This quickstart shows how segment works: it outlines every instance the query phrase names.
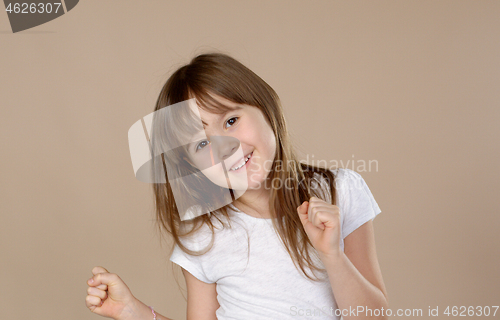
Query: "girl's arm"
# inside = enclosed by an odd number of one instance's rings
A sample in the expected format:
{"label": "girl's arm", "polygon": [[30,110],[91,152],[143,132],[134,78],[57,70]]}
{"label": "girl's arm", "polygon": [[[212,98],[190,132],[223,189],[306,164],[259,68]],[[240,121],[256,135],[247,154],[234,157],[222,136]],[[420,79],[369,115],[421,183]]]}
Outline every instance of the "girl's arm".
{"label": "girl's arm", "polygon": [[[219,307],[216,290],[216,284],[210,284],[203,282],[196,278],[183,268],[182,269],[186,281],[187,289],[187,320],[217,320],[216,311]],[[153,315],[150,308],[146,305],[138,300],[136,300],[132,313],[134,316],[129,320],[146,320],[153,319]],[[156,311],[157,320],[173,320],[158,314]]]}
{"label": "girl's arm", "polygon": [[[127,319],[134,320],[145,320],[154,319],[153,314],[151,310],[147,305],[142,302],[138,300],[136,300],[133,307],[132,306],[133,311],[129,313],[131,317]],[[157,320],[173,320],[162,315],[155,311],[156,317]]]}
{"label": "girl's arm", "polygon": [[220,306],[217,299],[216,283],[210,284],[199,280],[183,268],[182,269],[186,281],[187,291],[187,320],[217,320],[216,311]]}
{"label": "girl's arm", "polygon": [[[385,287],[377,258],[373,225],[373,221],[370,220],[347,236],[344,240],[344,253],[340,250],[336,251],[331,255],[322,258],[328,274],[330,283],[339,309],[344,312],[343,320],[356,319],[388,319],[385,311],[388,307],[387,291]],[[366,309],[371,309],[373,314],[380,314],[379,318],[375,316],[370,316],[370,311]],[[354,312],[348,312],[346,311],[357,310]]]}

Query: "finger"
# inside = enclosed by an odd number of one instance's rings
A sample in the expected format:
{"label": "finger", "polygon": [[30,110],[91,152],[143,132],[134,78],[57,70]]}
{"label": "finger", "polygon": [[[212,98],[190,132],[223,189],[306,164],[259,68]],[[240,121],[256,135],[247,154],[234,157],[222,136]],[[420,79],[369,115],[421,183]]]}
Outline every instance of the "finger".
{"label": "finger", "polygon": [[334,212],[339,209],[337,207],[323,201],[315,201],[310,203],[308,211],[309,211],[309,218],[312,222],[316,214],[316,212],[321,211],[331,212],[334,213]]}
{"label": "finger", "polygon": [[86,306],[91,309],[96,308],[94,307],[99,307],[102,305],[102,301],[99,297],[91,295],[87,295],[86,298]]}
{"label": "finger", "polygon": [[[307,201],[304,201],[298,208],[297,206],[297,211],[299,214],[300,219],[305,218],[307,217],[308,205],[309,205]],[[305,214],[305,217],[304,216]]]}
{"label": "finger", "polygon": [[311,197],[309,201],[310,202],[323,203],[327,203],[327,202],[317,197]]}
{"label": "finger", "polygon": [[108,290],[108,286],[105,284],[101,284],[95,287],[96,288],[104,291]]}
{"label": "finger", "polygon": [[337,215],[336,214],[331,212],[332,211],[319,211],[316,215],[314,223],[319,227],[323,229],[323,230],[327,228],[334,228],[338,223],[336,220]]}
{"label": "finger", "polygon": [[88,285],[91,286],[95,287],[100,285],[103,284],[107,285],[108,287],[114,283],[118,280],[118,276],[116,274],[108,273],[98,273],[88,280]]}
{"label": "finger", "polygon": [[335,213],[331,205],[329,206],[316,203],[310,206],[309,215],[309,219],[313,224],[315,226],[323,230],[325,229],[326,225],[332,226],[331,220],[332,220]]}
{"label": "finger", "polygon": [[108,273],[109,271],[103,267],[99,266],[97,266],[92,269],[92,274],[95,275],[99,273]]}
{"label": "finger", "polygon": [[299,218],[304,226],[308,224],[309,223],[308,216],[308,209],[309,203],[306,201],[304,201],[297,209],[298,215],[299,213]]}
{"label": "finger", "polygon": [[306,211],[307,213],[308,201],[304,201],[297,209],[298,209],[299,213],[304,214]]}
{"label": "finger", "polygon": [[317,210],[314,210],[314,209],[317,205],[317,203],[311,202],[307,209],[307,212],[309,221],[313,222],[314,224],[315,215]]}
{"label": "finger", "polygon": [[107,291],[108,289],[108,285],[103,283],[96,285],[93,283],[94,279],[94,277],[93,277],[89,279],[88,279],[87,283],[88,285],[104,291]]}
{"label": "finger", "polygon": [[316,203],[310,205],[310,212],[314,215],[318,212],[322,211],[325,212],[335,215],[340,215],[340,211],[338,207],[333,205],[325,204],[326,205]]}
{"label": "finger", "polygon": [[101,300],[105,300],[107,298],[107,294],[106,291],[103,291],[93,287],[88,287],[87,292],[88,295],[96,296],[100,298]]}
{"label": "finger", "polygon": [[310,204],[311,210],[313,209],[317,210],[330,211],[334,212],[334,208],[330,205],[316,202]]}
{"label": "finger", "polygon": [[320,211],[316,211],[315,218],[314,216],[313,224],[317,227],[323,230],[324,230],[326,226],[326,225],[324,224],[328,222],[328,218],[330,215],[323,211],[319,210]]}

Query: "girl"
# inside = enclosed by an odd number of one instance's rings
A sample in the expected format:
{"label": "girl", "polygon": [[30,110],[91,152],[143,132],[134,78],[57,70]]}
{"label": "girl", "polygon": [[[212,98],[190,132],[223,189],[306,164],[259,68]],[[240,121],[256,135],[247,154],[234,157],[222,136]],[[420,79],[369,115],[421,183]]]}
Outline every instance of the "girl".
{"label": "girl", "polygon": [[[194,99],[204,127],[202,131],[207,140],[179,147],[177,156],[189,162],[198,178],[202,179],[199,166],[205,148],[213,144],[215,137],[232,137],[239,141],[243,156],[227,169],[228,178],[244,176],[246,191],[236,198],[228,203],[190,220],[181,219],[178,197],[174,199],[174,188],[182,188],[171,181],[153,184],[158,226],[172,236],[175,243],[170,260],[182,267],[187,286],[187,318],[191,320],[226,319],[341,319],[386,319],[383,310],[387,309],[387,295],[376,255],[372,220],[381,211],[362,177],[352,170],[340,168],[330,169],[299,163],[290,142],[280,101],[274,90],[258,76],[235,59],[220,53],[198,55],[188,64],[177,70],[167,81],[160,93],[155,110],[173,110],[172,105]],[[119,320],[168,319],[135,298],[122,280],[116,275],[101,267],[95,267],[88,282],[87,307],[94,313]],[[185,122],[181,118],[167,126],[182,136]],[[192,196],[188,187],[183,194]]]}

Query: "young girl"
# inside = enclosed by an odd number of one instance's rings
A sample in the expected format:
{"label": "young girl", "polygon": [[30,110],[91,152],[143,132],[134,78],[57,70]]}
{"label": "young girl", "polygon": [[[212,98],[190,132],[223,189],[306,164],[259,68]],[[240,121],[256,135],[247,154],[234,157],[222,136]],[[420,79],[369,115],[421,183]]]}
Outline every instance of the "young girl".
{"label": "young girl", "polygon": [[[254,73],[236,60],[224,54],[213,53],[200,55],[171,75],[161,91],[154,111],[159,111],[181,102],[195,99],[204,128],[205,141],[179,148],[195,169],[205,147],[210,146],[216,137],[231,137],[237,140],[244,156],[227,168],[227,177],[244,177],[246,189],[243,193],[232,200],[216,209],[188,220],[182,219],[178,206],[180,202],[174,196],[176,186],[171,179],[154,185],[158,226],[173,237],[175,244],[170,260],[181,267],[187,284],[187,316],[188,320],[223,319],[341,319],[386,319],[387,295],[376,254],[372,219],[381,211],[362,177],[352,170],[340,168],[331,169],[318,167],[298,162],[289,138],[283,113],[278,96],[270,86]],[[101,267],[92,269],[93,276],[88,282],[87,307],[94,313],[119,320],[168,319],[135,298],[122,280],[116,275]],[[171,122],[176,131],[182,132],[183,122]]]}

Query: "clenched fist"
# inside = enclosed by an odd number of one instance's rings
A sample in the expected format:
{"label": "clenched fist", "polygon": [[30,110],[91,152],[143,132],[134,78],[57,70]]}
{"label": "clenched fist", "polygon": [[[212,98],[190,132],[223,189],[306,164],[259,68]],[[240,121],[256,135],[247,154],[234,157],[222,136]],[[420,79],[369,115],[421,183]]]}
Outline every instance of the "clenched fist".
{"label": "clenched fist", "polygon": [[316,197],[311,197],[309,201],[304,201],[297,209],[301,221],[304,227],[305,231],[313,246],[316,249],[320,256],[327,256],[338,253],[340,250],[340,211],[338,206],[326,202]]}
{"label": "clenched fist", "polygon": [[93,276],[87,282],[88,286],[86,300],[86,306],[93,312],[99,315],[119,320],[131,318],[134,311],[134,307],[136,303],[136,299],[132,294],[127,285],[122,281],[118,275],[110,273],[103,267],[94,267],[92,270]]}

